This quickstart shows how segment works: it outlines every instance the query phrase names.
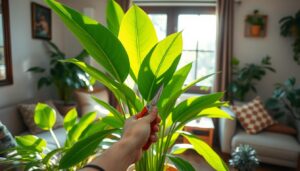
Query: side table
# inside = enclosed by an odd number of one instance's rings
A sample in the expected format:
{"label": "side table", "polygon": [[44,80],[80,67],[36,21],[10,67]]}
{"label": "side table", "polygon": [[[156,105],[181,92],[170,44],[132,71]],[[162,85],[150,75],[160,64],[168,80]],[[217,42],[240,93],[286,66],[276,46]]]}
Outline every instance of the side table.
{"label": "side table", "polygon": [[[211,118],[204,117],[193,121],[192,121],[185,125],[184,130],[188,132],[192,133],[197,136],[202,140],[206,142],[206,143],[212,147],[213,145],[214,128],[214,124]],[[187,141],[184,137],[183,142],[185,143],[189,143],[188,140]]]}

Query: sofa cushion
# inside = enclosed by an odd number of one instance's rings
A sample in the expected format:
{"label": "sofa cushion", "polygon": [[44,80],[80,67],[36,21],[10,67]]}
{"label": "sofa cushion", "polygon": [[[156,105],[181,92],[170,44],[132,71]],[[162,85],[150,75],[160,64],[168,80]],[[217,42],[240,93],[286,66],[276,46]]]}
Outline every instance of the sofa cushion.
{"label": "sofa cushion", "polygon": [[271,117],[267,112],[259,98],[255,98],[255,99],[242,106],[233,106],[233,110],[236,114],[236,115],[242,126],[246,131],[246,132],[250,134],[254,134],[259,132],[263,130],[265,128],[275,123],[273,119]]}
{"label": "sofa cushion", "polygon": [[260,156],[268,158],[275,158],[289,161],[293,161],[297,164],[298,154],[300,151],[300,145],[297,141],[295,137],[289,135],[276,133],[266,132],[265,131],[258,134],[251,135],[247,134],[244,130],[239,129],[234,137],[233,137],[231,146],[233,150],[236,147],[240,144],[248,144],[252,146],[257,152],[257,155]]}
{"label": "sofa cushion", "polygon": [[16,145],[16,143],[13,137],[12,136],[12,135],[8,130],[5,125],[4,126],[0,120],[0,158],[1,156],[2,158],[5,154],[1,153],[4,150],[8,148],[15,147]]}
{"label": "sofa cushion", "polygon": [[[18,106],[18,109],[22,117],[25,124],[28,128],[29,130],[32,134],[36,134],[44,131],[41,129],[35,124],[34,119],[35,110],[36,104],[22,104]],[[51,101],[46,101],[45,103],[47,104],[56,111],[56,122],[54,126],[54,128],[58,128],[63,126],[63,119],[62,117]]]}
{"label": "sofa cushion", "polygon": [[294,128],[293,128],[281,123],[276,123],[266,128],[264,131],[272,132],[277,133],[292,135],[294,136],[297,135],[297,130]]}

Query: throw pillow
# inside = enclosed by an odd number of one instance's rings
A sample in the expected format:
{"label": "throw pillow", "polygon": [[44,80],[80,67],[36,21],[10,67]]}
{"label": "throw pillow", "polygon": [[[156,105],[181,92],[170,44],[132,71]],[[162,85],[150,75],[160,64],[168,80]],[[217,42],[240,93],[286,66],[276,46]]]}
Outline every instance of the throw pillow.
{"label": "throw pillow", "polygon": [[[34,117],[36,104],[22,104],[18,106],[19,113],[20,113],[26,126],[27,126],[29,130],[32,134],[36,134],[44,131],[37,126],[34,121]],[[45,103],[49,105],[49,106],[55,110],[56,114],[56,122],[53,129],[58,128],[63,126],[63,118],[56,108],[55,108],[54,104],[50,101],[46,101]]]}
{"label": "throw pillow", "polygon": [[[12,135],[8,130],[5,125],[4,126],[0,120],[0,152],[1,152],[6,149],[8,148],[15,147],[16,145],[15,139],[14,139]],[[5,155],[5,153],[0,153],[0,157],[4,157]]]}
{"label": "throw pillow", "polygon": [[236,115],[243,128],[245,129],[247,133],[251,134],[255,134],[261,131],[265,128],[275,123],[274,121],[269,114],[268,114],[261,101],[258,97],[246,104],[241,106],[235,106],[232,108]]}
{"label": "throw pillow", "polygon": [[272,132],[277,133],[292,135],[294,136],[297,135],[297,130],[294,128],[293,128],[281,123],[276,123],[266,128],[264,131]]}

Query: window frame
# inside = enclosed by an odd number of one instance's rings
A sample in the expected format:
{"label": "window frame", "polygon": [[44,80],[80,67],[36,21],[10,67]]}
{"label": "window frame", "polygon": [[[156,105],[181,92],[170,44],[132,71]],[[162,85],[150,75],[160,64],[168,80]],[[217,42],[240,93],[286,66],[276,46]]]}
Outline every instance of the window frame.
{"label": "window frame", "polygon": [[[140,6],[146,13],[157,14],[166,14],[167,16],[167,31],[166,35],[169,35],[175,32],[178,32],[177,28],[178,22],[178,18],[180,14],[199,14],[197,15],[206,14],[216,14],[216,7],[214,6],[199,6],[195,7],[189,6]],[[212,92],[213,87],[199,86],[193,86],[186,92],[188,93],[203,94],[208,94]]]}

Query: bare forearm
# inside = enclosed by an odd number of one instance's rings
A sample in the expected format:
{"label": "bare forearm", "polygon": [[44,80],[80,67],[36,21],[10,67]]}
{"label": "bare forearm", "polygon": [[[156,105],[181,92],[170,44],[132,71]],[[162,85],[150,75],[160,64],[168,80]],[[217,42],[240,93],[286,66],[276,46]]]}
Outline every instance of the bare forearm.
{"label": "bare forearm", "polygon": [[[113,145],[113,146],[105,151],[104,152],[104,153],[94,159],[90,164],[100,166],[106,171],[126,171],[126,170],[133,161],[134,160],[130,154],[130,150],[129,143],[128,144],[126,140],[121,140]],[[95,171],[95,169],[91,168],[85,168],[81,170],[84,171]]]}

